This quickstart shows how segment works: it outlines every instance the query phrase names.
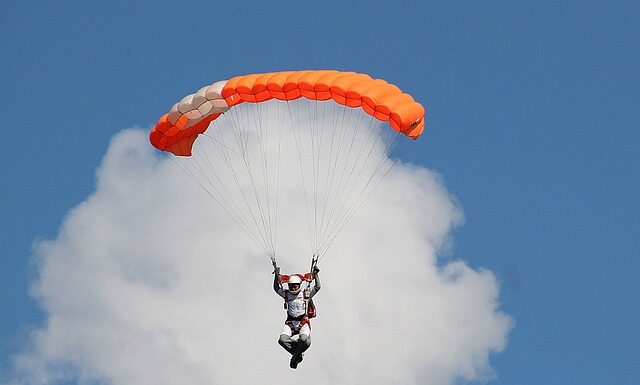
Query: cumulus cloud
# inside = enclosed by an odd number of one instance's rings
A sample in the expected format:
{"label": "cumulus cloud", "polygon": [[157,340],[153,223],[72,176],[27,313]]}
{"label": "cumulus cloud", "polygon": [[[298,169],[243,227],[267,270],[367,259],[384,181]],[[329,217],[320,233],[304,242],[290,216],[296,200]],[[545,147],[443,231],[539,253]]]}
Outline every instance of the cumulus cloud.
{"label": "cumulus cloud", "polygon": [[[269,259],[190,179],[165,157],[160,156],[148,145],[147,132],[134,128],[115,135],[97,174],[96,191],[66,215],[57,238],[36,244],[37,277],[31,290],[46,315],[46,323],[33,333],[32,343],[12,359],[15,372],[9,384],[106,383],[121,385],[275,384],[302,379],[309,384],[453,384],[457,379],[486,380],[493,376],[488,357],[504,348],[512,320],[499,309],[499,287],[491,271],[473,269],[461,261],[442,263],[435,254],[449,242],[451,229],[462,221],[462,214],[437,174],[421,167],[399,163],[345,229],[322,262],[323,289],[316,298],[319,315],[313,322],[313,344],[297,372],[288,368],[288,355],[276,342],[284,317],[281,301],[272,290]],[[305,227],[283,221],[280,237],[287,239],[308,239]],[[281,261],[284,269],[305,269],[309,259],[284,252]],[[293,193],[283,199],[303,199]]]}

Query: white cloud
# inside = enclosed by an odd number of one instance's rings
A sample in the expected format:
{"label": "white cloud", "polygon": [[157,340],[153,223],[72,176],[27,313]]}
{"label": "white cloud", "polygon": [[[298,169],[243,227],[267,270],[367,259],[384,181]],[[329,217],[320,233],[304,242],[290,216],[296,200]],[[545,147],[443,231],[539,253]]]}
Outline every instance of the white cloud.
{"label": "white cloud", "polygon": [[[313,321],[313,343],[298,371],[289,370],[287,354],[276,343],[284,316],[280,299],[272,292],[269,259],[212,203],[210,198],[167,159],[156,155],[143,130],[133,129],[116,134],[98,171],[96,191],[66,217],[57,238],[37,244],[38,277],[32,291],[46,313],[46,324],[34,333],[32,345],[14,359],[14,384],[44,384],[67,380],[125,385],[202,384],[275,384],[304,378],[306,384],[452,384],[456,379],[485,380],[492,377],[489,354],[503,350],[512,320],[498,309],[498,284],[490,271],[472,269],[463,262],[437,263],[436,252],[446,244],[452,227],[461,222],[462,215],[436,173],[418,167],[399,163],[337,240],[322,264],[323,288],[316,300],[320,316]],[[283,221],[280,239],[309,239],[305,227]],[[282,268],[307,268],[309,257],[283,253]],[[303,199],[293,193],[285,199]]]}

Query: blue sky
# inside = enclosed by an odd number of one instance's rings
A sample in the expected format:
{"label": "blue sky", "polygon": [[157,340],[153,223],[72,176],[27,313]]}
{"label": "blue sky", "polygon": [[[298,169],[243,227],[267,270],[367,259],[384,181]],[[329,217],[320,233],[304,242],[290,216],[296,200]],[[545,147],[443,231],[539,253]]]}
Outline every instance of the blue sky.
{"label": "blue sky", "polygon": [[466,223],[454,232],[453,249],[443,260],[461,259],[494,272],[500,281],[502,309],[516,320],[505,351],[492,357],[498,384],[630,384],[636,382],[640,342],[638,297],[640,290],[638,251],[640,245],[638,148],[640,144],[640,35],[636,21],[640,6],[631,1],[497,2],[362,2],[297,2],[293,7],[262,2],[229,4],[132,2],[67,2],[43,3],[7,1],[0,3],[3,16],[0,67],[1,101],[5,108],[0,178],[3,252],[0,271],[0,370],[7,369],[7,359],[22,346],[29,329],[42,323],[43,315],[27,293],[34,272],[31,260],[33,241],[53,238],[67,212],[95,189],[95,172],[114,134],[131,126],[148,127],[180,97],[214,81],[240,74],[290,69],[331,68],[363,72],[392,81],[424,103],[428,110],[426,134],[403,158],[438,171],[465,211]]}

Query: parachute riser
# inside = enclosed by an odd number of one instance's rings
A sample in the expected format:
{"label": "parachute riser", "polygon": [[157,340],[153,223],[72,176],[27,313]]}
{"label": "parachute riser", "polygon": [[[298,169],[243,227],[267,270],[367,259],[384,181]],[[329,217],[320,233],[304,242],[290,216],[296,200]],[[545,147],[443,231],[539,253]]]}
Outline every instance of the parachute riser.
{"label": "parachute riser", "polygon": [[[315,255],[312,256],[312,260],[309,272],[310,276],[314,276],[313,275],[314,270],[317,265],[318,261],[318,255],[313,254]],[[278,269],[278,265],[274,254],[270,255],[271,262],[274,269],[274,274]]]}

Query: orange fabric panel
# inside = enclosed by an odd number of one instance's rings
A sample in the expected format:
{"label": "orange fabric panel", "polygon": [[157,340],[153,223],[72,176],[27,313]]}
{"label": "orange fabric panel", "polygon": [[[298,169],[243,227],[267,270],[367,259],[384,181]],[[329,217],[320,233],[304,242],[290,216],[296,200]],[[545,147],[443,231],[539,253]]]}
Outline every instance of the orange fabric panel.
{"label": "orange fabric panel", "polygon": [[194,134],[172,145],[168,150],[173,153],[179,156],[192,156],[192,147],[194,142],[198,135],[199,134]]}
{"label": "orange fabric panel", "polygon": [[152,144],[157,148],[163,150],[166,148],[167,139],[164,133],[168,130],[167,129],[173,126],[168,120],[168,114],[164,114],[158,121],[154,127],[151,131],[149,135],[149,139]]}
{"label": "orange fabric panel", "polygon": [[338,103],[346,106],[346,95],[347,89],[351,87],[354,83],[373,79],[369,75],[363,74],[354,74],[352,75],[347,75],[338,77],[331,83],[330,88],[332,99]]}
{"label": "orange fabric panel", "polygon": [[253,86],[251,90],[255,98],[256,102],[261,102],[269,100],[273,98],[269,91],[267,87],[269,80],[273,75],[273,73],[265,73],[258,77],[255,81]]}
{"label": "orange fabric panel", "polygon": [[240,97],[245,101],[250,102],[256,102],[256,98],[252,91],[256,80],[263,75],[261,74],[253,74],[245,76],[238,80],[235,86],[235,90]]}
{"label": "orange fabric panel", "polygon": [[415,101],[409,94],[399,93],[397,94],[392,94],[382,98],[378,99],[378,101],[375,105],[374,116],[380,120],[388,121],[390,113],[394,110],[395,106],[399,105],[403,103]]}
{"label": "orange fabric panel", "polygon": [[293,100],[297,99],[301,97],[301,92],[298,86],[299,79],[307,73],[312,71],[295,71],[288,76],[283,85],[283,90],[285,94],[285,100]]}
{"label": "orange fabric panel", "polygon": [[371,115],[374,115],[378,102],[386,97],[401,94],[401,90],[396,86],[392,84],[386,84],[374,86],[368,89],[364,95],[362,95],[362,106],[365,111]]}
{"label": "orange fabric panel", "polygon": [[346,91],[345,95],[346,97],[346,105],[350,107],[360,107],[362,104],[362,95],[366,93],[368,89],[380,85],[388,84],[387,82],[381,79],[376,79],[374,80],[366,80],[353,83]]}
{"label": "orange fabric panel", "polygon": [[236,86],[239,80],[245,77],[243,76],[239,76],[231,79],[227,82],[222,90],[221,94],[228,106],[232,106],[243,102],[242,96],[238,95],[236,90]]}
{"label": "orange fabric panel", "polygon": [[269,92],[272,97],[281,100],[287,100],[285,96],[285,91],[282,89],[287,79],[294,71],[287,71],[283,72],[271,73],[267,81],[266,85]]}
{"label": "orange fabric panel", "polygon": [[[157,148],[161,150],[168,151],[180,156],[190,156],[193,141],[197,135],[205,132],[209,125],[209,123],[219,117],[221,113],[217,113],[206,117],[202,120],[192,126],[185,128],[180,128],[175,126],[168,121],[168,114],[162,116],[150,133],[150,142]],[[187,143],[179,144],[186,140]],[[193,136],[193,140],[189,139]]]}
{"label": "orange fabric panel", "polygon": [[319,70],[317,71],[309,71],[298,80],[298,87],[305,98],[312,100],[317,100],[317,96],[315,90],[316,82],[325,75],[338,72],[334,70]]}
{"label": "orange fabric panel", "polygon": [[331,84],[337,79],[341,77],[352,75],[355,73],[351,72],[342,72],[336,71],[334,72],[326,73],[318,79],[314,87],[314,91],[316,96],[316,100],[328,100],[332,98],[331,91]]}
{"label": "orange fabric panel", "polygon": [[189,121],[186,115],[181,115],[178,119],[175,124],[175,126],[181,129],[186,128],[186,125],[187,127]]}
{"label": "orange fabric panel", "polygon": [[395,106],[394,109],[390,114],[390,121],[394,121],[400,132],[406,133],[414,129],[424,118],[425,111],[424,106],[414,101],[412,102],[408,102]]}

